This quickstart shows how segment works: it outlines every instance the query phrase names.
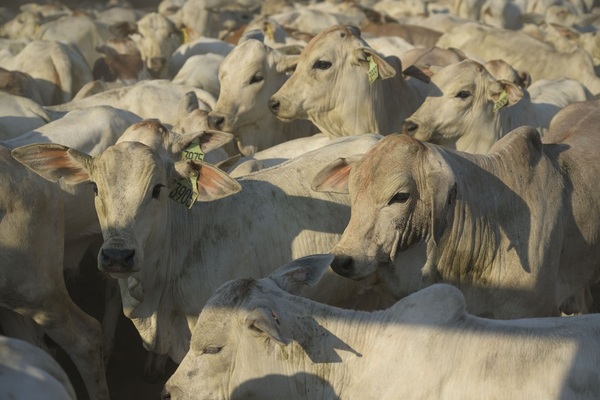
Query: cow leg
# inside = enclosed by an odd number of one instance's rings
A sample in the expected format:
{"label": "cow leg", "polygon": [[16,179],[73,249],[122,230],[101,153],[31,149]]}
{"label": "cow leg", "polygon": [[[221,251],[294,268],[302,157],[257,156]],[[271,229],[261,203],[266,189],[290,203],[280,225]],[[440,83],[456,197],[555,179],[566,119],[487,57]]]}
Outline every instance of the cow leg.
{"label": "cow leg", "polygon": [[90,399],[95,400],[108,400],[109,396],[104,365],[102,355],[102,335],[100,325],[95,319],[85,313],[70,299],[65,289],[40,297],[44,301],[43,306],[27,308],[20,306],[19,311],[31,318],[44,328],[49,337],[65,350],[72,360],[80,373],[87,389]]}
{"label": "cow leg", "polygon": [[39,347],[51,354],[53,353],[44,341],[45,331],[36,323],[33,320],[15,312],[3,307],[0,307],[0,326],[4,335],[10,337],[20,339]]}

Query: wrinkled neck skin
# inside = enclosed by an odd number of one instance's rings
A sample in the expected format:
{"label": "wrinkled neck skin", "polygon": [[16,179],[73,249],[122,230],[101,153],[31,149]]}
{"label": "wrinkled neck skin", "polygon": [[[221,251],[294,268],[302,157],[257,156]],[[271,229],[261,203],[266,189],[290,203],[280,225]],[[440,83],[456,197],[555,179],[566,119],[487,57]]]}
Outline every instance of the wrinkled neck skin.
{"label": "wrinkled neck skin", "polygon": [[[327,109],[308,110],[308,117],[320,130],[330,138],[368,133],[387,134],[400,132],[402,124],[407,117],[412,114],[424,99],[424,95],[420,95],[419,84],[415,80],[405,81],[401,74],[385,80],[378,79],[371,85],[363,75],[365,71],[359,70],[360,76],[353,79],[351,84],[341,85],[334,85],[340,88],[336,93],[338,97],[332,98]],[[357,93],[368,93],[367,97],[359,97]]]}
{"label": "wrinkled neck skin", "polygon": [[309,136],[317,132],[317,128],[308,120],[295,120],[290,122],[282,121],[269,112],[266,112],[262,118],[258,118],[255,123],[249,124],[235,129],[234,133],[238,148],[243,155],[249,156],[259,151],[264,150],[284,142],[302,137]]}

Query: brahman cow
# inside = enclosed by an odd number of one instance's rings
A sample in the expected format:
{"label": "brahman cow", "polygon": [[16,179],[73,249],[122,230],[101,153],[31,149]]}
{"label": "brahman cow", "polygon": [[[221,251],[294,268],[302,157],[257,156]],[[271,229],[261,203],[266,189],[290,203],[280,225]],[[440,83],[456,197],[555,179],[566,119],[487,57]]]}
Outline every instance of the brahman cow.
{"label": "brahman cow", "polygon": [[562,52],[555,50],[553,46],[522,32],[495,28],[475,23],[467,23],[456,27],[443,35],[437,42],[437,46],[445,48],[453,47],[462,50],[471,57],[477,57],[484,60],[497,59],[502,59],[518,70],[528,72],[533,82],[543,79],[559,79],[565,77],[580,81],[594,94],[600,93],[600,78],[596,75],[592,58],[588,52],[580,48],[574,49],[570,52]]}
{"label": "brahman cow", "polygon": [[47,353],[41,349],[26,342],[17,339],[0,336],[0,395],[3,399],[20,400],[42,399],[49,400],[76,400],[76,394],[67,375],[61,366]]}
{"label": "brahman cow", "polygon": [[404,78],[401,73],[400,61],[395,57],[383,58],[360,37],[360,32],[356,27],[334,26],[314,37],[301,53],[296,69],[291,76],[271,99],[270,108],[278,117],[286,120],[299,119],[309,119],[325,134],[330,137],[369,133],[387,134],[398,131],[404,119],[411,115],[425,99],[427,84],[415,78]]}
{"label": "brahman cow", "polygon": [[470,153],[487,153],[497,140],[517,127],[528,125],[537,128],[542,134],[546,132],[552,118],[562,108],[571,103],[592,99],[591,93],[579,82],[569,79],[545,81],[542,87],[538,80],[532,87],[539,99],[530,96],[528,89],[524,89],[509,81],[494,78],[482,64],[468,59],[445,67],[434,74],[429,85],[428,96],[420,107],[403,123],[403,132],[423,141],[427,141]]}
{"label": "brahman cow", "polygon": [[597,399],[600,395],[600,372],[597,367],[600,362],[600,315],[557,318],[539,318],[499,321],[480,318],[467,313],[464,296],[454,286],[438,283],[401,300],[388,309],[372,313],[344,310],[315,302],[294,295],[303,284],[314,284],[328,267],[333,257],[323,254],[296,260],[263,279],[239,279],[226,283],[218,289],[201,312],[192,337],[190,350],[175,373],[166,384],[162,397],[173,400],[198,399],[359,399],[372,400],[421,399],[461,399],[524,398],[567,400]]}
{"label": "brahman cow", "polygon": [[[50,184],[11,158],[10,149],[0,146],[0,248],[0,306],[32,319],[44,329],[51,339],[68,353],[82,377],[91,399],[109,399],[102,353],[102,336],[99,323],[80,309],[69,297],[63,275],[63,258],[65,227],[63,204],[60,187]],[[0,373],[0,380],[4,379],[4,374]],[[0,387],[0,394],[4,388],[3,383]]]}
{"label": "brahman cow", "polygon": [[586,311],[585,304],[573,305],[571,301],[599,278],[600,243],[597,233],[600,221],[596,189],[600,184],[600,165],[595,160],[600,147],[600,137],[597,133],[599,118],[597,113],[579,114],[567,122],[575,127],[549,134],[562,138],[542,144],[539,133],[531,127],[521,127],[511,132],[495,144],[487,155],[471,155],[420,141],[405,135],[394,135],[379,142],[355,165],[349,160],[339,160],[322,171],[312,185],[317,190],[351,191],[352,216],[342,238],[332,251],[336,256],[332,268],[344,276],[358,280],[378,270],[399,297],[436,282],[452,283],[464,291],[470,313],[501,318],[557,315],[560,309],[567,313]]}
{"label": "brahman cow", "polygon": [[[308,121],[302,120],[287,122],[281,121],[270,112],[268,104],[271,96],[281,87],[288,78],[288,71],[296,65],[297,56],[287,56],[267,46],[263,42],[252,37],[244,36],[241,41],[225,58],[219,69],[220,95],[213,109],[209,114],[208,119],[210,128],[233,133],[239,150],[243,155],[247,156],[286,141],[313,134],[317,131],[314,125]],[[246,33],[250,36],[257,31]]]}
{"label": "brahman cow", "polygon": [[[198,158],[193,151],[186,160],[174,162],[171,158],[161,158],[157,152],[142,143],[125,141],[110,147],[95,158],[60,145],[30,145],[13,150],[13,156],[47,179],[73,183],[90,181],[96,196],[95,203],[104,239],[98,259],[98,267],[119,280],[125,315],[132,319],[142,338],[146,348],[160,354],[169,354],[174,361],[180,362],[188,350],[191,331],[201,310],[209,296],[220,284],[239,275],[242,267],[245,274],[262,277],[278,266],[297,257],[330,250],[338,240],[349,219],[348,197],[344,195],[311,192],[309,185],[314,174],[338,156],[362,154],[381,138],[376,135],[361,135],[317,150],[278,166],[234,180],[203,161],[191,161]],[[366,290],[374,283],[369,281],[355,285],[331,272],[326,283],[337,289],[325,288],[315,294],[318,298],[338,304],[353,306],[363,298],[355,289]],[[242,189],[244,193],[232,195]]]}

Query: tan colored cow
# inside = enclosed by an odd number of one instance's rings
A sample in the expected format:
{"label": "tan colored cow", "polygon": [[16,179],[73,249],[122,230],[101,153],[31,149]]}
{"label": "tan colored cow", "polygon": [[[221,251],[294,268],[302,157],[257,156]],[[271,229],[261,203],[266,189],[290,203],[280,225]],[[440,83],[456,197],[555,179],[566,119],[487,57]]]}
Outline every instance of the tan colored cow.
{"label": "tan colored cow", "polygon": [[99,323],[80,309],[69,297],[63,275],[63,263],[65,228],[63,200],[58,186],[50,184],[14,160],[6,147],[0,145],[0,306],[30,318],[40,325],[55,342],[68,353],[82,377],[91,399],[105,400],[109,398],[102,353],[102,336]]}
{"label": "tan colored cow", "polygon": [[[344,276],[359,279],[378,270],[399,297],[435,282],[447,282],[458,286],[465,294],[470,312],[501,318],[557,315],[559,308],[566,312],[585,311],[584,305],[577,311],[569,301],[599,279],[600,244],[597,233],[600,223],[596,188],[600,185],[600,166],[596,161],[600,145],[598,132],[598,114],[580,112],[563,123],[562,129],[550,134],[556,143],[541,144],[539,133],[530,127],[519,128],[504,137],[485,155],[473,155],[418,141],[406,135],[395,135],[385,138],[376,145],[355,165],[343,160],[324,170],[315,180],[314,188],[342,191],[350,189],[352,216],[341,240],[332,251],[336,256],[333,269]],[[598,108],[597,101],[587,108]]]}
{"label": "tan colored cow", "polygon": [[360,36],[360,32],[356,27],[334,26],[322,32],[311,40],[301,53],[296,69],[288,80],[271,99],[270,108],[279,118],[287,120],[300,119],[309,119],[326,135],[332,137],[368,133],[388,134],[394,132],[398,132],[403,121],[416,110],[425,98],[427,84],[414,78],[404,78],[399,60],[395,57],[384,58],[366,43]]}
{"label": "tan colored cow", "polygon": [[454,286],[439,284],[424,289],[398,302],[386,310],[368,313],[343,310],[298,297],[294,295],[303,284],[313,284],[326,269],[332,257],[316,255],[293,261],[264,279],[239,279],[226,283],[217,290],[201,313],[193,334],[190,351],[165,387],[166,398],[173,400],[212,399],[350,399],[373,400],[488,399],[503,398],[520,399],[591,400],[600,397],[600,372],[597,367],[600,360],[600,315],[590,315],[567,318],[540,318],[500,321],[479,318],[466,312],[464,296]]}
{"label": "tan colored cow", "polygon": [[288,78],[289,68],[295,66],[298,57],[285,55],[267,46],[260,40],[245,37],[224,59],[219,69],[219,79],[221,90],[217,101],[208,118],[211,128],[233,133],[239,151],[246,156],[289,140],[307,136],[316,133],[316,128],[308,121],[301,120],[290,122],[281,121],[270,112],[268,104],[270,98],[284,83]]}
{"label": "tan colored cow", "polygon": [[[487,153],[497,140],[515,128],[525,125],[533,126],[542,133],[546,132],[552,118],[561,108],[570,103],[587,100],[592,97],[588,90],[579,82],[568,79],[558,80],[542,84],[535,82],[533,88],[540,100],[531,97],[527,89],[522,88],[510,81],[494,78],[482,64],[471,60],[465,60],[443,68],[434,74],[429,85],[428,96],[420,107],[404,122],[403,131],[418,139],[446,146],[454,149],[471,153]],[[543,94],[554,90],[550,95]]]}

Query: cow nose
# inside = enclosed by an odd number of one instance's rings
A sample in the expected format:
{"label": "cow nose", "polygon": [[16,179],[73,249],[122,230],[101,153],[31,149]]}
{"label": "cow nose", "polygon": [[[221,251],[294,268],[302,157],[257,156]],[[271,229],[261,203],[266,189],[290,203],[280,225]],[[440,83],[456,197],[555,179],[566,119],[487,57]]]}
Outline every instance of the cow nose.
{"label": "cow nose", "polygon": [[129,269],[133,267],[134,261],[135,250],[131,249],[101,249],[101,262],[103,267],[110,267],[114,265],[120,265],[124,267]]}
{"label": "cow nose", "polygon": [[414,134],[417,130],[419,125],[416,123],[410,120],[405,120],[402,125],[402,129],[403,133],[411,135],[412,134]]}
{"label": "cow nose", "polygon": [[276,114],[279,112],[280,106],[280,101],[279,101],[275,99],[271,98],[268,105],[272,113]]}
{"label": "cow nose", "polygon": [[221,130],[223,126],[225,121],[225,117],[220,115],[214,114],[212,114],[212,113],[208,115],[208,124],[211,129]]}
{"label": "cow nose", "polygon": [[159,71],[163,69],[163,68],[166,64],[166,58],[164,57],[152,57],[150,60],[150,65],[151,69]]}
{"label": "cow nose", "polygon": [[336,255],[331,265],[332,269],[338,274],[342,276],[347,277],[351,275],[353,271],[353,259],[351,256],[343,255]]}

